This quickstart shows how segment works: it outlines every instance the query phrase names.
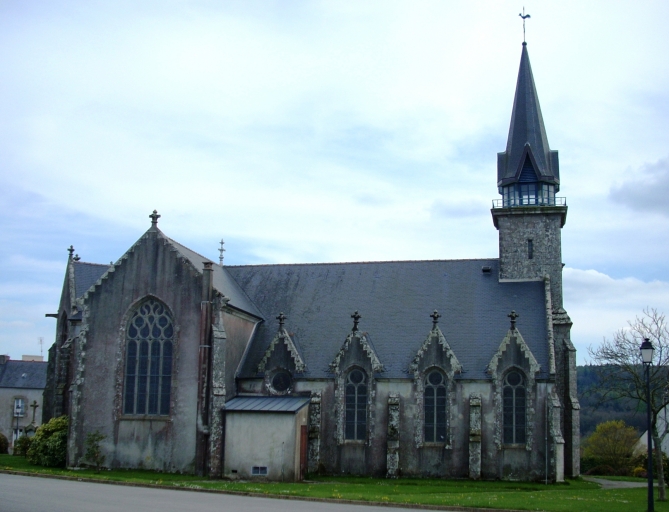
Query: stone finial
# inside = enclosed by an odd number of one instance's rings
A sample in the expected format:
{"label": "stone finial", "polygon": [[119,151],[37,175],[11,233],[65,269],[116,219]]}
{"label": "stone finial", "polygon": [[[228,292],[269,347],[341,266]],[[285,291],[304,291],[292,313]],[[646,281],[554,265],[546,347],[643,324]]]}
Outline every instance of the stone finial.
{"label": "stone finial", "polygon": [[76,254],[73,259],[73,260],[78,262],[78,260],[79,262],[81,258],[80,257],[78,254]]}
{"label": "stone finial", "polygon": [[278,321],[279,319],[279,329],[280,331],[284,329],[285,319],[286,321],[287,317],[282,311],[276,318]]}
{"label": "stone finial", "polygon": [[69,257],[71,260],[72,258],[75,250],[72,244],[68,249]]}
{"label": "stone finial", "polygon": [[218,250],[220,255],[219,258],[219,263],[222,267],[223,264],[224,258],[224,253],[226,250],[224,247],[224,241],[222,238],[220,242],[220,247]]}
{"label": "stone finial", "polygon": [[519,315],[514,311],[516,310],[512,310],[512,312],[508,315],[507,315],[511,320],[511,330],[515,330],[516,328],[516,319],[521,315]]}
{"label": "stone finial", "polygon": [[352,317],[354,321],[352,332],[357,332],[358,330],[358,326],[359,322],[362,317],[358,312],[357,310],[351,315],[351,319]]}
{"label": "stone finial", "polygon": [[152,214],[148,216],[151,218],[151,223],[152,227],[157,227],[158,219],[162,216],[157,213],[157,210],[154,209]]}
{"label": "stone finial", "polygon": [[433,329],[437,328],[438,320],[441,316],[436,309],[435,309],[433,313],[429,316],[432,318],[433,324]]}

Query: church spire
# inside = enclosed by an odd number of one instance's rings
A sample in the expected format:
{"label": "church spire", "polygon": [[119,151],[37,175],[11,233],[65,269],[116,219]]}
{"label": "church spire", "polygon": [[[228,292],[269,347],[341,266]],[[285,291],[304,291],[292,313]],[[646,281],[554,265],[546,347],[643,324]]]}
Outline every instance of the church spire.
{"label": "church spire", "polygon": [[498,154],[498,186],[502,193],[502,187],[519,182],[541,182],[555,185],[555,189],[559,191],[559,175],[558,152],[550,150],[527,49],[527,44],[523,41],[521,58],[506,151]]}

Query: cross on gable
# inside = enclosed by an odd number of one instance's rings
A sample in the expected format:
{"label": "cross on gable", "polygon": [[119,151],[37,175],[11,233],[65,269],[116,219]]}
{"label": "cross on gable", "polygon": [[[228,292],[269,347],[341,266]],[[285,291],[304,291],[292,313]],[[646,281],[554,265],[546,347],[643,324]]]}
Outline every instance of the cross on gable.
{"label": "cross on gable", "polygon": [[433,329],[436,328],[437,324],[438,324],[438,320],[441,316],[436,309],[435,309],[433,313],[429,316],[433,319]]}
{"label": "cross on gable", "polygon": [[287,317],[281,312],[276,318],[278,321],[279,319],[279,330],[283,330],[285,321]]}
{"label": "cross on gable", "polygon": [[516,310],[512,310],[512,312],[508,315],[507,315],[511,320],[511,330],[515,330],[516,319],[520,316],[514,311]]}
{"label": "cross on gable", "polygon": [[157,213],[157,210],[154,209],[152,214],[148,216],[152,219],[151,224],[152,222],[152,227],[157,225],[158,219],[162,216]]}
{"label": "cross on gable", "polygon": [[75,250],[72,244],[68,249],[69,257],[72,258]]}
{"label": "cross on gable", "polygon": [[354,323],[352,331],[354,332],[358,331],[358,327],[359,321],[362,317],[361,316],[358,312],[357,309],[351,316],[352,319],[353,317]]}

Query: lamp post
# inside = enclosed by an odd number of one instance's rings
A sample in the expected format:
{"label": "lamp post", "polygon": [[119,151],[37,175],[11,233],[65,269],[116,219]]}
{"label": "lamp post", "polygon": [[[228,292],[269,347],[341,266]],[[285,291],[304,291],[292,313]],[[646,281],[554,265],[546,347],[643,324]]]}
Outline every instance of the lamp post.
{"label": "lamp post", "polygon": [[652,459],[652,452],[651,413],[650,371],[654,350],[653,346],[648,338],[644,338],[644,340],[640,347],[641,356],[645,371],[646,379],[647,414],[647,430],[648,458],[648,512],[654,512],[653,476],[652,471],[653,464]]}

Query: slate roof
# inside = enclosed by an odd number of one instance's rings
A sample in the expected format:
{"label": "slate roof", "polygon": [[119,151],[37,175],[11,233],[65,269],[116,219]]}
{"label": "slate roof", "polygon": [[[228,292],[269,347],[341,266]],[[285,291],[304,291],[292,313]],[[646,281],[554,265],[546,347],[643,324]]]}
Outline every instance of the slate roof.
{"label": "slate roof", "polygon": [[225,411],[241,411],[264,412],[281,412],[292,413],[296,412],[311,402],[309,397],[237,397],[225,403]]}
{"label": "slate roof", "polygon": [[227,270],[228,267],[222,266],[182,245],[166,236],[161,231],[161,235],[171,243],[178,252],[192,263],[198,271],[202,272],[203,268],[203,262],[208,262],[212,263],[213,275],[213,287],[231,300],[228,304],[238,309],[246,312],[261,319],[262,314],[255,305],[244,292],[233,278],[231,278]]}
{"label": "slate roof", "polygon": [[[430,315],[435,308],[442,316],[439,326],[463,368],[462,379],[489,379],[485,369],[507,333],[510,324],[507,316],[513,309],[520,315],[516,325],[545,373],[548,368],[548,351],[544,285],[541,281],[499,283],[498,278],[498,259],[388,262],[236,266],[226,266],[227,270],[268,320],[260,324],[239,373],[240,378],[252,378],[265,351],[278,329],[275,317],[281,312],[287,315],[285,328],[300,347],[307,369],[303,376],[311,378],[332,378],[328,368],[352,328],[351,314],[357,309],[361,314],[360,329],[368,334],[385,369],[378,377],[409,378],[407,369],[433,326]],[[482,273],[482,266],[491,266],[491,273]]]}
{"label": "slate roof", "polygon": [[48,362],[26,361],[14,361],[10,360],[5,363],[0,365],[0,388],[45,389]]}
{"label": "slate roof", "polygon": [[525,161],[526,151],[530,150],[535,168],[539,175],[541,180],[559,184],[559,173],[558,152],[550,150],[527,49],[526,43],[523,43],[520,66],[518,76],[506,151],[498,154],[498,185],[500,186],[515,182]]}
{"label": "slate roof", "polygon": [[82,262],[80,261],[73,261],[75,290],[76,298],[79,298],[85,294],[111,266],[109,265]]}

